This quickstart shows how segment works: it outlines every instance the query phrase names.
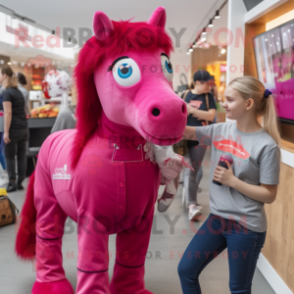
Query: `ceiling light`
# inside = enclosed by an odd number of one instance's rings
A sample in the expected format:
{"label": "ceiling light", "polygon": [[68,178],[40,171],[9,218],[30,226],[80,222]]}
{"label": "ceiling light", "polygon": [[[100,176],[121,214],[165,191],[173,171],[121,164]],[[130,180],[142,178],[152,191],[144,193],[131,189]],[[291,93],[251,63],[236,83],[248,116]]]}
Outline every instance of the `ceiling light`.
{"label": "ceiling light", "polygon": [[204,28],[202,32],[202,35],[206,35],[206,29]]}
{"label": "ceiling light", "polygon": [[208,27],[212,28],[213,27],[213,23],[212,18],[209,23]]}
{"label": "ceiling light", "polygon": [[190,47],[188,51],[190,52],[193,52],[193,49],[191,48]]}
{"label": "ceiling light", "polygon": [[219,11],[218,9],[216,12],[215,19],[219,19],[220,18]]}
{"label": "ceiling light", "polygon": [[205,42],[207,40],[205,36],[204,35],[201,39],[202,42]]}
{"label": "ceiling light", "polygon": [[190,55],[191,53],[189,51],[185,54]]}

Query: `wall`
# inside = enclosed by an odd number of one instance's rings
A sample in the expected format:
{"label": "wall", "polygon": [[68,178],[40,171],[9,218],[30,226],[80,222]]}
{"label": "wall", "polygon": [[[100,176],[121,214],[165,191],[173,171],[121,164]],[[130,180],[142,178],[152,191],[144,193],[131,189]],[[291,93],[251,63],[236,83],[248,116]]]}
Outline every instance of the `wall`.
{"label": "wall", "polygon": [[[240,45],[236,47],[234,42],[228,47],[227,52],[227,84],[233,79],[244,75],[241,68],[245,67],[244,66],[244,59],[242,58],[244,55],[244,46]],[[243,32],[245,31],[244,16],[247,11],[245,6],[243,0],[229,0],[228,9],[229,10],[228,15],[228,30],[235,33],[237,28],[242,30]],[[236,67],[236,71],[232,70]]]}
{"label": "wall", "polygon": [[[276,201],[270,205],[265,205],[268,221],[268,228],[266,242],[262,252],[269,264],[265,266],[261,262],[260,269],[276,292],[278,294],[294,293],[294,212],[294,159],[294,144],[289,142],[283,141],[281,145],[282,153],[282,160],[281,167],[280,182]],[[266,23],[280,17],[283,23],[283,19],[282,15],[290,10],[294,9],[294,1],[290,0],[250,23],[246,24],[245,38],[251,38],[255,35],[262,33],[266,30]],[[244,53],[245,74],[257,77],[256,67],[254,53],[253,43],[249,42]],[[274,275],[267,275],[269,266],[272,266],[278,277]]]}
{"label": "wall", "polygon": [[173,85],[174,91],[177,91],[178,86],[182,85],[187,80],[182,76],[185,76],[189,82],[190,71],[191,65],[191,56],[186,54],[186,50],[185,49],[175,48],[175,51],[171,53],[171,57],[170,55],[172,65],[174,70]]}
{"label": "wall", "polygon": [[268,221],[268,228],[266,241],[263,250],[263,254],[293,293],[294,291],[294,212],[293,214],[294,208],[293,186],[294,180],[294,169],[283,163],[281,165],[280,183],[276,201],[270,205],[265,205]]}

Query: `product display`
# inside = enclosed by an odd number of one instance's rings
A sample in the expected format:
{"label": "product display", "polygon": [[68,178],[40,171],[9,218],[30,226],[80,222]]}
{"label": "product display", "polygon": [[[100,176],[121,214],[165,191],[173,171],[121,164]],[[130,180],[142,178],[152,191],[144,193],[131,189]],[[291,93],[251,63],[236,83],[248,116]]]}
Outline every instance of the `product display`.
{"label": "product display", "polygon": [[53,117],[57,117],[57,116],[59,112],[59,108],[55,106],[57,105],[55,104],[45,104],[47,105],[43,106],[30,110],[31,118],[38,118]]}
{"label": "product display", "polygon": [[[187,110],[184,102],[174,92],[172,88],[173,71],[169,57],[172,47],[171,39],[164,30],[166,19],[165,9],[160,7],[153,14],[147,23],[133,23],[129,21],[112,22],[103,12],[95,12],[93,26],[95,36],[89,39],[79,53],[78,61],[75,71],[78,97],[77,110],[77,129],[55,132],[46,139],[39,152],[36,170],[30,180],[22,215],[27,221],[21,223],[16,242],[16,253],[24,259],[36,258],[36,281],[33,287],[32,294],[39,294],[52,291],[71,294],[73,290],[66,278],[62,263],[61,241],[67,216],[77,222],[79,231],[78,238],[79,257],[77,262],[78,274],[76,293],[110,293],[114,294],[125,293],[152,294],[145,289],[144,276],[145,270],[144,265],[152,228],[154,208],[160,182],[160,167],[146,158],[144,146],[148,142],[161,146],[172,145],[182,138],[187,118]],[[110,284],[108,272],[109,263],[108,248],[108,239],[110,234],[117,234],[114,272]],[[148,68],[156,67],[158,71],[139,71],[144,66]],[[142,38],[138,39],[136,34],[126,34],[131,30],[140,32]],[[26,229],[36,222],[36,232]],[[153,37],[160,38],[160,42],[149,42]],[[148,40],[149,45],[143,44]],[[171,174],[165,171],[167,176]]]}
{"label": "product display", "polygon": [[254,38],[254,45],[258,76],[260,80],[264,83],[265,87],[271,91],[274,95],[278,116],[282,119],[289,123],[294,124],[294,46],[294,20],[291,21],[264,33]]}

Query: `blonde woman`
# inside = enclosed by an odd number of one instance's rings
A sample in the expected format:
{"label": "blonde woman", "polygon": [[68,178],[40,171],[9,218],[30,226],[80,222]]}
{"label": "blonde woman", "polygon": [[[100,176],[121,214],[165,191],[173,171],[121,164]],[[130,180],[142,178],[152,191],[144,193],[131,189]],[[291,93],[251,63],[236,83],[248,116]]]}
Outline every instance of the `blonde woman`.
{"label": "blonde woman", "polygon": [[[23,95],[18,89],[17,79],[12,70],[8,65],[1,66],[0,75],[0,81],[5,89],[3,96],[4,120],[4,132],[3,139],[5,143],[5,156],[9,180],[7,188],[7,192],[10,192],[23,189],[22,182],[25,178],[26,172],[26,158],[27,142],[29,137],[28,128],[25,110],[25,101]],[[17,162],[18,178],[16,182],[15,156],[17,156]]]}
{"label": "blonde woman", "polygon": [[[230,293],[251,294],[251,286],[258,258],[266,238],[267,221],[263,203],[271,204],[275,200],[279,181],[280,163],[280,153],[279,146],[280,140],[274,103],[270,91],[266,90],[262,83],[255,78],[246,76],[232,81],[225,91],[225,101],[223,106],[226,110],[226,117],[236,122],[218,124],[202,127],[186,127],[185,136],[197,140],[203,145],[212,146],[212,167],[210,177],[210,214],[188,246],[179,264],[178,271],[184,294],[200,294],[201,290],[199,282],[199,275],[206,266],[224,250],[229,250],[223,258],[228,258],[230,273]],[[225,154],[233,159],[233,165],[226,161],[227,169],[218,165],[219,159]],[[258,117],[264,115],[263,127],[259,124]],[[220,182],[222,186],[216,185],[213,181]]]}

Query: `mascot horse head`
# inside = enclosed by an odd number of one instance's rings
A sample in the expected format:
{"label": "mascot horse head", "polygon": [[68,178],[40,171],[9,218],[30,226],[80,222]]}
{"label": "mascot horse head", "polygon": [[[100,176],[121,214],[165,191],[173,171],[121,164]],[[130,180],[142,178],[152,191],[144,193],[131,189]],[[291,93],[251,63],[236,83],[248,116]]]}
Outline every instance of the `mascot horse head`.
{"label": "mascot horse head", "polygon": [[164,8],[159,7],[152,15],[148,22],[112,21],[102,12],[96,12],[93,21],[94,36],[87,41],[79,53],[78,63],[75,70],[78,100],[77,111],[77,131],[73,149],[73,157],[72,166],[76,166],[82,151],[88,141],[98,127],[98,123],[103,112],[110,121],[116,124],[133,128],[145,139],[157,145],[171,145],[179,141],[182,137],[187,118],[187,110],[184,101],[175,94],[172,88],[173,69],[170,60],[170,53],[173,49],[172,41],[165,31],[166,13]]}

